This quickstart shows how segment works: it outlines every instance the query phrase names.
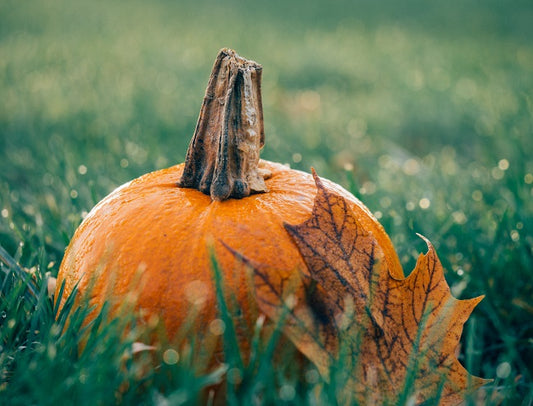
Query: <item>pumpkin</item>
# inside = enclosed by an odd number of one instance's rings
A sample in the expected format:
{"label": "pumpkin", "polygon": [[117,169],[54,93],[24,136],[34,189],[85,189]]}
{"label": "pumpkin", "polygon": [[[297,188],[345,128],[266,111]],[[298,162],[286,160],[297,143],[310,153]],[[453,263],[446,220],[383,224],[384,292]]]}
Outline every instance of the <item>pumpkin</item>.
{"label": "pumpkin", "polygon": [[[281,280],[295,272],[305,272],[306,266],[298,248],[285,229],[284,224],[299,224],[311,215],[317,189],[312,175],[260,159],[259,152],[264,143],[263,117],[261,95],[261,65],[245,59],[227,48],[218,53],[209,81],[196,128],[184,163],[144,175],[116,189],[93,208],[76,231],[67,249],[59,270],[56,297],[64,283],[60,307],[75,287],[82,293],[88,293],[91,303],[98,307],[108,300],[114,310],[131,298],[144,318],[155,317],[162,321],[169,337],[173,337],[180,331],[192,309],[197,309],[193,328],[198,332],[205,331],[211,321],[217,318],[217,306],[211,258],[213,252],[220,268],[227,291],[231,292],[242,312],[244,330],[237,333],[246,341],[259,313],[245,268],[235,252],[257,263],[266,264],[280,274]],[[373,234],[384,253],[392,276],[403,277],[402,268],[387,234],[368,209],[354,196],[333,182],[322,180],[325,186],[344,198],[364,228]]]}

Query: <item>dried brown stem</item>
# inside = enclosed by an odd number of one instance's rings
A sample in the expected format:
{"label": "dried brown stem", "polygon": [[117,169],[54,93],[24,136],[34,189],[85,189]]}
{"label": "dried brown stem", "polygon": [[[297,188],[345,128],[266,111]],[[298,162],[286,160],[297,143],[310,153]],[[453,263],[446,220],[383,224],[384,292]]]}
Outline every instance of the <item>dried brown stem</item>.
{"label": "dried brown stem", "polygon": [[221,201],[230,198],[242,198],[254,193],[263,192],[267,190],[262,173],[259,169],[259,154],[264,142],[264,134],[261,92],[261,79],[262,67],[255,62],[244,59],[230,49],[222,49],[215,60],[195,131],[187,152],[183,175],[178,183],[179,187],[194,188],[206,194],[210,195],[212,199]]}

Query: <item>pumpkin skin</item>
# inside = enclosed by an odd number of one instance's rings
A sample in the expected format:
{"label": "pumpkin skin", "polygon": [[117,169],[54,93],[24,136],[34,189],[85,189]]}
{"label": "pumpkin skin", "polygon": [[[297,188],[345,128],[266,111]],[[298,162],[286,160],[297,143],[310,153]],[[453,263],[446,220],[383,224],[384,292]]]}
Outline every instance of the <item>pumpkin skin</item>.
{"label": "pumpkin skin", "polygon": [[[61,306],[77,284],[81,294],[88,292],[91,303],[99,307],[107,300],[115,310],[127,299],[134,299],[137,309],[147,316],[155,315],[162,321],[170,338],[177,334],[194,304],[201,304],[193,326],[200,334],[217,315],[217,309],[209,247],[213,248],[228,291],[235,295],[248,330],[242,333],[244,339],[250,335],[257,315],[254,293],[244,267],[226,245],[257,263],[266,264],[281,273],[306,272],[306,266],[298,249],[284,227],[284,223],[298,224],[310,217],[317,188],[312,175],[272,162],[261,160],[259,166],[272,174],[265,181],[268,191],[243,198],[214,201],[207,195],[194,189],[178,187],[176,183],[183,171],[183,164],[144,175],[118,188],[96,205],[78,228],[67,249],[59,271],[56,297],[64,280],[65,285]],[[372,232],[384,252],[392,276],[403,276],[400,263],[390,240],[381,225],[360,201],[341,187],[327,180],[322,180],[325,186],[345,198],[365,229]]]}

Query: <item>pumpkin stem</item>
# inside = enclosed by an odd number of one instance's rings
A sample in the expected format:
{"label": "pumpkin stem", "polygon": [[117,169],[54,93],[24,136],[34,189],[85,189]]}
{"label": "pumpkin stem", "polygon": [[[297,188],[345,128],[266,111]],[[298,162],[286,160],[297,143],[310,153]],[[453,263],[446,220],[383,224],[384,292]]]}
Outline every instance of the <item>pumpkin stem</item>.
{"label": "pumpkin stem", "polygon": [[259,154],[264,142],[264,133],[261,91],[261,80],[262,66],[252,61],[244,59],[230,49],[222,49],[216,58],[208,84],[195,131],[187,152],[183,174],[177,186],[193,188],[211,196],[213,200],[221,201],[230,198],[243,198],[251,194],[268,191],[264,181],[265,176],[259,168]]}

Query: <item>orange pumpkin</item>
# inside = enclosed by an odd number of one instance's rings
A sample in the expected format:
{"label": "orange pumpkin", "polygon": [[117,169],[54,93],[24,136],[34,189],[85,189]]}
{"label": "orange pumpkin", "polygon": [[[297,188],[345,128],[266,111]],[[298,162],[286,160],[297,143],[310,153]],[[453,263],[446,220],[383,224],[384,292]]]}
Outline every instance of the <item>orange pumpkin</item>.
{"label": "orange pumpkin", "polygon": [[[216,59],[207,89],[195,133],[190,145],[185,163],[144,175],[118,188],[96,205],[79,227],[66,251],[58,276],[58,291],[64,280],[63,302],[76,285],[83,294],[90,288],[90,300],[99,307],[107,299],[115,309],[134,293],[134,301],[143,314],[157,316],[163,323],[170,338],[178,333],[193,305],[198,305],[199,312],[194,325],[199,332],[218,316],[210,256],[213,248],[228,290],[234,294],[243,313],[244,325],[251,329],[257,315],[257,308],[244,267],[227,246],[255,262],[266,264],[286,275],[305,270],[306,266],[298,249],[284,228],[284,223],[298,224],[310,217],[316,192],[315,182],[310,174],[290,169],[284,165],[258,159],[264,140],[260,85],[262,66],[244,59],[231,50],[222,49]],[[326,186],[345,198],[365,229],[372,232],[384,251],[391,274],[397,277],[403,276],[399,261],[390,241],[382,227],[363,204],[351,194],[334,183],[324,180]]]}

